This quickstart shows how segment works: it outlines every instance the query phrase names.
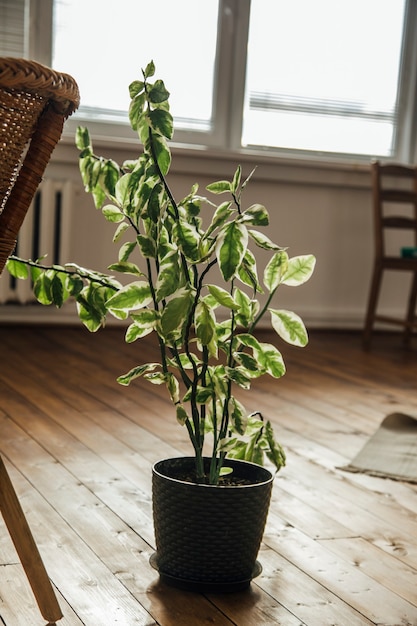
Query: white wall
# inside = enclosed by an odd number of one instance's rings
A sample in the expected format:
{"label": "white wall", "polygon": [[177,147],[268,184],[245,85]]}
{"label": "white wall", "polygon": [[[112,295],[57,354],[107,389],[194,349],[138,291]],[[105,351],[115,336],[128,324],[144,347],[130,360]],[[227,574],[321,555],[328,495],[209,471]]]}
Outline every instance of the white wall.
{"label": "white wall", "polygon": [[[204,188],[207,183],[232,176],[236,164],[241,163],[246,176],[255,165],[257,170],[245,193],[245,203],[260,202],[268,208],[271,220],[267,233],[274,241],[289,248],[290,255],[313,253],[317,256],[316,272],[310,282],[299,288],[282,287],[275,304],[279,307],[293,309],[302,316],[308,327],[360,328],[363,323],[372,265],[373,249],[369,166],[365,164],[347,164],[323,161],[314,164],[308,161],[271,159],[261,154],[250,156],[229,156],[173,147],[173,165],[169,178],[171,188],[178,197],[185,195],[194,182],[200,182],[200,193],[205,194]],[[75,197],[71,237],[71,260],[103,271],[115,259],[118,247],[110,241],[115,227],[105,222],[100,213],[94,209],[91,197],[83,192],[78,171],[78,154],[72,144],[64,141],[57,149],[46,175],[53,178],[70,178],[80,185]],[[19,321],[75,321],[73,306],[60,311],[50,307],[16,306],[0,305],[0,322]],[[387,282],[381,301],[385,313],[402,312],[406,279],[395,277]],[[96,152],[120,160],[135,157],[127,145],[109,151],[96,145]]]}

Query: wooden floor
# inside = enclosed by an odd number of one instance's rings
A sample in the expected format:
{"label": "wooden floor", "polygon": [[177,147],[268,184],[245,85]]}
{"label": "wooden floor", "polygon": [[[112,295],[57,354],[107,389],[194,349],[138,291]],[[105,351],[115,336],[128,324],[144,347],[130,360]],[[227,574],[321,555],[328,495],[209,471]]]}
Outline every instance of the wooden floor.
{"label": "wooden floor", "polygon": [[[153,626],[261,626],[272,625],[295,626],[394,626],[417,625],[417,485],[344,472],[338,468],[353,458],[387,413],[397,410],[417,415],[417,343],[406,352],[397,335],[377,336],[369,353],[361,351],[359,334],[314,332],[306,350],[282,347],[288,370],[282,380],[262,379],[243,398],[249,410],[261,410],[272,422],[288,454],[288,465],[275,479],[271,508],[260,556],[263,572],[245,593],[201,596],[164,587],[148,563],[154,543],[151,515],[151,465],[160,458],[190,452],[185,430],[176,423],[163,389],[142,382],[122,389],[114,379],[129,369],[153,349],[124,344],[122,328],[110,328],[93,336],[81,328],[0,326],[0,447],[65,615],[60,626]],[[30,626],[44,625],[4,526],[0,526],[0,624]]]}

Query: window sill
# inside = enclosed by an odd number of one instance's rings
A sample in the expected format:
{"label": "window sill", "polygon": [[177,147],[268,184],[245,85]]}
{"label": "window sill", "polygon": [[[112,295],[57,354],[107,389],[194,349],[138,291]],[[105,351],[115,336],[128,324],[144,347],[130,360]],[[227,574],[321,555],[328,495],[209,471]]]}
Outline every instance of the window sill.
{"label": "window sill", "polygon": [[[280,154],[269,151],[246,149],[232,151],[191,144],[182,144],[171,142],[173,161],[170,174],[193,175],[206,175],[212,180],[232,177],[236,167],[240,163],[246,176],[255,168],[254,180],[299,185],[357,188],[362,189],[370,187],[369,160],[364,157],[353,158],[322,155],[312,158],[307,155]],[[135,159],[140,153],[141,145],[135,137],[123,137],[116,139],[102,135],[96,137],[92,128],[91,135],[95,151],[120,163],[127,159]],[[78,152],[74,143],[74,134],[66,130],[54,154],[54,162],[62,165],[78,163]]]}

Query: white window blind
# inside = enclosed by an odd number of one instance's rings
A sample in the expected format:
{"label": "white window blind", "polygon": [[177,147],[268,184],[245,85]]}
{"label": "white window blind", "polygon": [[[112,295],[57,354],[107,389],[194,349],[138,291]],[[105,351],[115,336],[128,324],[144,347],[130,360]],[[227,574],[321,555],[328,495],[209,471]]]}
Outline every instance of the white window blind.
{"label": "white window blind", "polygon": [[213,89],[217,37],[218,1],[173,0],[118,0],[117,4],[100,0],[54,0],[53,67],[62,68],[75,77],[80,87],[81,99],[80,116],[111,121],[125,121],[129,102],[128,85],[134,80],[142,78],[141,71],[149,61],[153,60],[157,69],[158,78],[162,78],[171,94],[171,110],[176,120],[177,127],[207,131],[211,129]]}
{"label": "white window blind", "polygon": [[25,18],[26,12],[25,0],[0,0],[0,56],[24,57],[26,49],[25,30],[25,26],[26,22]]}
{"label": "white window blind", "polygon": [[277,147],[287,149],[359,154],[391,155],[393,151],[398,109],[397,97],[400,72],[405,1],[401,0],[351,0],[347,2],[336,2],[332,0],[252,0],[251,5],[244,117],[243,145]]}
{"label": "white window blind", "polygon": [[325,155],[367,160],[371,157],[388,157],[409,160],[415,152],[417,93],[417,0],[185,0],[120,0],[116,3],[100,0],[0,0],[0,54],[28,56],[74,76],[80,86],[81,108],[66,127],[69,134],[84,119],[96,136],[109,141],[134,137],[127,122],[129,101],[128,84],[140,76],[141,68],[152,59],[171,94],[171,110],[175,119],[175,142],[229,151],[262,150],[269,154],[303,154],[310,158]]}

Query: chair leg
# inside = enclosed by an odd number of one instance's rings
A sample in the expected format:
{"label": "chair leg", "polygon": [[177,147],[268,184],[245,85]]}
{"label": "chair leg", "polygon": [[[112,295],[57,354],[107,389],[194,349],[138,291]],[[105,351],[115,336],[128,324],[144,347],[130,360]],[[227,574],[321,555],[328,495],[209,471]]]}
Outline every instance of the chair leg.
{"label": "chair leg", "polygon": [[417,271],[413,275],[411,288],[409,298],[407,314],[407,324],[405,328],[404,337],[404,344],[408,345],[410,342],[413,326],[415,322],[416,318],[417,289]]}
{"label": "chair leg", "polygon": [[382,267],[375,263],[369,295],[362,340],[363,348],[368,349],[370,345],[371,338],[376,310],[380,289],[382,274]]}
{"label": "chair leg", "polygon": [[0,456],[0,508],[6,525],[24,569],[43,618],[52,624],[61,619],[63,616],[54,591],[35,542],[3,461]]}

